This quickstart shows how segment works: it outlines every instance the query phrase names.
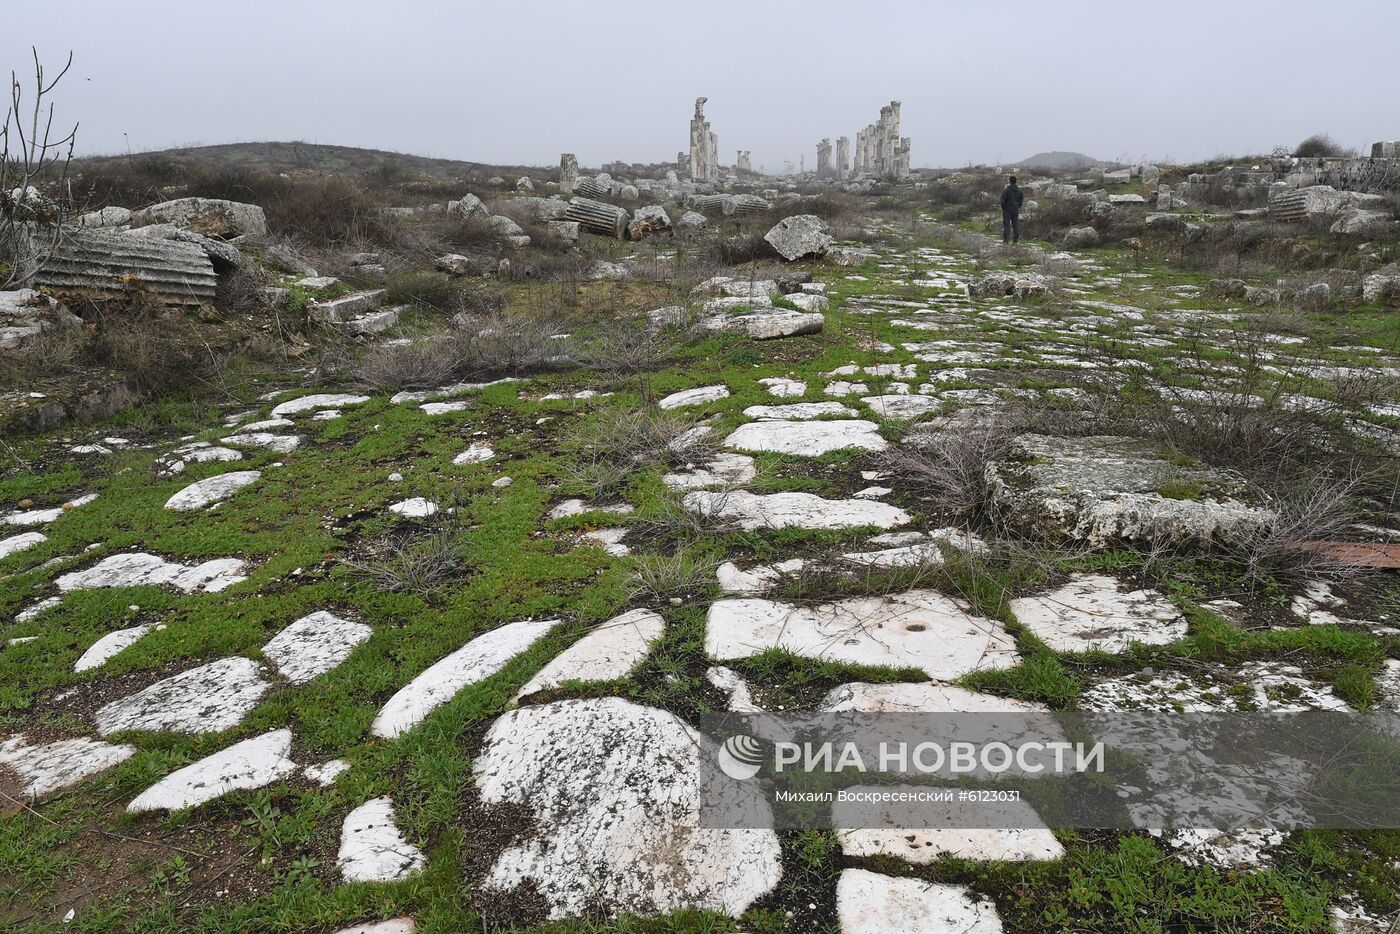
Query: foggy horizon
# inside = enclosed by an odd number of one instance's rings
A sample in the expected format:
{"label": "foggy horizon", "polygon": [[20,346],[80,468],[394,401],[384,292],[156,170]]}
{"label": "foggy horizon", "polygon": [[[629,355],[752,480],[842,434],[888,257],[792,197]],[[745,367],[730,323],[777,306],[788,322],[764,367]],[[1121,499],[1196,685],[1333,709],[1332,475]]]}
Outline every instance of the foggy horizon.
{"label": "foggy horizon", "polygon": [[911,137],[913,167],[1011,164],[1040,151],[1071,150],[1103,161],[1197,162],[1217,156],[1259,154],[1319,132],[1366,153],[1372,141],[1400,136],[1363,94],[1338,91],[1381,86],[1390,72],[1388,42],[1400,12],[1376,0],[1354,0],[1303,30],[1281,5],[1250,0],[1210,9],[1208,22],[1171,21],[1098,0],[1052,15],[1025,1],[967,10],[901,2],[869,5],[781,2],[758,6],[717,0],[703,20],[631,1],[598,10],[538,2],[481,10],[443,9],[422,0],[407,0],[386,12],[365,2],[289,5],[257,0],[240,6],[238,28],[229,30],[228,15],[159,0],[130,7],[78,0],[60,17],[41,7],[15,9],[0,43],[4,65],[26,81],[32,43],[52,76],[72,49],[74,67],[55,93],[56,125],[80,124],[77,155],[104,155],[241,142],[303,142],[503,165],[556,165],[560,151],[576,152],[581,164],[670,162],[688,147],[688,124],[696,97],[705,96],[722,164],[732,165],[737,149],[751,150],[753,168],[780,173],[785,161],[814,168],[817,140],[856,136],[890,100],[902,100],[902,135]]}

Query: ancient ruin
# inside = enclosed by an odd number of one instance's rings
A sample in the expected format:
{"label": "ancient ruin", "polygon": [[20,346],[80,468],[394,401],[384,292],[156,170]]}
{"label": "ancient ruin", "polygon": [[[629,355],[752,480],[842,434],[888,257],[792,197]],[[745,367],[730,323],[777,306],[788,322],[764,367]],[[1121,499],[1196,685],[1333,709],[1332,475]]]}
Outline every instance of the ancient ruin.
{"label": "ancient ruin", "polygon": [[710,128],[710,122],[704,117],[703,108],[708,99],[704,97],[697,97],[694,112],[690,125],[689,177],[692,181],[713,184],[719,182],[718,145],[718,137]]}
{"label": "ancient ruin", "polygon": [[[639,17],[526,3],[500,9],[378,10],[371,67],[352,82],[325,62],[364,52],[365,21],[311,0],[319,15],[211,30],[197,15],[162,18],[158,35],[118,4],[88,4],[78,30],[51,4],[20,4],[0,17],[15,47],[56,33],[77,43],[79,91],[54,100],[59,137],[75,104],[96,138],[43,142],[57,69],[40,56],[0,132],[0,931],[399,934],[431,931],[895,934],[1220,931],[1374,933],[1400,931],[1400,811],[1388,803],[1400,694],[1400,147],[1385,113],[1357,95],[1241,62],[1300,60],[1383,90],[1398,13],[1371,9],[1339,50],[1296,16],[1210,20],[1231,54],[1193,57],[1189,83],[1169,68],[1107,73],[1127,89],[1111,114],[1065,55],[1142,62],[1167,45],[1150,11],[1072,17],[1073,47],[1017,25],[1016,85],[920,82],[874,121],[844,136],[828,114],[874,96],[942,23],[920,6],[890,16],[719,4],[687,19],[722,28],[746,63],[759,43],[818,54],[814,81],[739,69],[719,46],[667,69],[654,54],[683,55],[659,8]],[[299,126],[364,145],[247,141],[128,153],[126,141]],[[599,95],[604,50],[653,53],[613,102]],[[844,763],[846,742],[913,730],[922,751]],[[1041,774],[1069,738],[1105,741],[1103,769]],[[749,145],[723,167],[701,89],[725,85],[724,122]],[[1004,10],[961,9],[990,47],[1010,34]],[[1051,73],[1080,83],[1079,98],[1026,104]],[[1228,102],[1231,139],[1211,137],[1204,91]],[[1282,120],[1336,122],[1296,143],[1269,136]],[[424,28],[469,51],[471,70],[421,41]],[[928,75],[968,70],[958,56],[921,51]],[[676,136],[676,102],[695,99],[687,146]],[[939,137],[914,167],[908,131]],[[1020,241],[1000,236],[1017,203]]]}

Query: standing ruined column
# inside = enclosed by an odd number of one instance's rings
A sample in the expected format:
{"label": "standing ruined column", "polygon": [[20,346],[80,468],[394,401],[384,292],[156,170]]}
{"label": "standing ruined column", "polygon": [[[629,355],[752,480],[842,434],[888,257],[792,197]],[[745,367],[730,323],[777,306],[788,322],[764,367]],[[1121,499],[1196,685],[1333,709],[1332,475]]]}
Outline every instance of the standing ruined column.
{"label": "standing ruined column", "polygon": [[711,173],[709,163],[714,136],[710,131],[710,125],[704,116],[703,109],[708,98],[702,96],[696,99],[694,112],[690,125],[690,176],[693,181],[709,181]]}
{"label": "standing ruined column", "polygon": [[831,158],[832,152],[832,146],[830,138],[824,138],[817,143],[817,154],[816,171],[819,176],[824,177],[832,174]]}
{"label": "standing ruined column", "polygon": [[571,153],[562,153],[560,159],[560,171],[559,190],[561,194],[572,194],[578,177],[578,166],[575,154]]}
{"label": "standing ruined column", "polygon": [[837,177],[842,179],[846,178],[849,170],[850,140],[847,136],[842,136],[837,139],[836,146],[836,159],[835,172]]}

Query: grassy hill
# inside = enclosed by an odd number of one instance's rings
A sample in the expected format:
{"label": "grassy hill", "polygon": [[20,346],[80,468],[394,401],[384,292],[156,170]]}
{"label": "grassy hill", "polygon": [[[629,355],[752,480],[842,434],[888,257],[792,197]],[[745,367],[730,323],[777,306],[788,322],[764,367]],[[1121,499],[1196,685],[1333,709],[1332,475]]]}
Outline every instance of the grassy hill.
{"label": "grassy hill", "polygon": [[147,161],[158,160],[179,163],[199,163],[213,167],[258,169],[273,172],[335,174],[359,174],[391,168],[410,174],[455,178],[479,173],[484,169],[523,172],[531,166],[490,166],[476,162],[428,157],[376,149],[287,141],[283,142],[249,142],[165,149],[127,155],[84,157],[80,162],[93,165],[131,160]]}

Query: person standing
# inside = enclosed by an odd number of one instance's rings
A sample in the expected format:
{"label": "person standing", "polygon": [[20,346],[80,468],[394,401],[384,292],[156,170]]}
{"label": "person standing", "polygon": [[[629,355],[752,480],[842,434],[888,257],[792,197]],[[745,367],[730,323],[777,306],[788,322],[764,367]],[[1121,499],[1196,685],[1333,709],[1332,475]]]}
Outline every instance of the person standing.
{"label": "person standing", "polygon": [[1016,176],[1009,176],[1009,183],[1004,189],[1001,195],[1000,202],[1002,213],[1003,244],[1007,243],[1009,239],[1014,243],[1019,243],[1019,215],[1024,198],[1024,193],[1018,185]]}

